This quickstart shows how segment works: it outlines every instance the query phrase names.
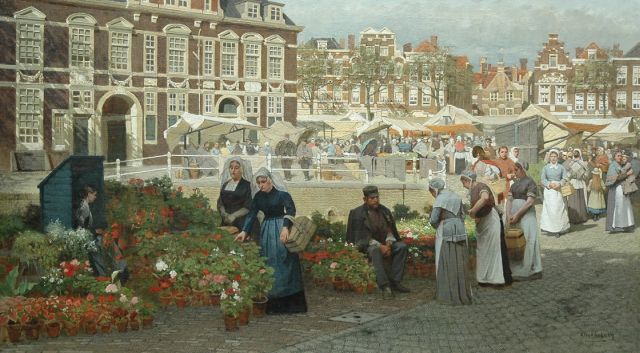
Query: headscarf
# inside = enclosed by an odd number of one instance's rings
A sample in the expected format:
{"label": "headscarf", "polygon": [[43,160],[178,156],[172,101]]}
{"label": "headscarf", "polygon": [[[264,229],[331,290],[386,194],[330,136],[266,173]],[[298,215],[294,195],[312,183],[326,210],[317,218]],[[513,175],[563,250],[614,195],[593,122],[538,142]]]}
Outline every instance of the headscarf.
{"label": "headscarf", "polygon": [[592,171],[591,185],[590,187],[592,191],[602,191],[602,173],[601,169],[596,167]]}
{"label": "headscarf", "polygon": [[[254,196],[259,190],[256,180],[259,177],[266,177],[272,181],[273,187],[280,191],[288,192],[288,190],[284,181],[282,177],[278,173],[270,172],[266,167],[262,167],[253,175],[252,184],[255,188]],[[253,186],[252,191],[253,193]]]}
{"label": "headscarf", "polygon": [[454,192],[445,189],[445,183],[443,179],[439,178],[433,178],[429,183],[429,188],[436,191],[436,199],[433,205],[434,208],[441,208],[449,211],[454,214],[458,214],[461,208],[462,203],[462,199]]}
{"label": "headscarf", "polygon": [[519,158],[516,158],[514,152],[515,149],[518,149],[519,151],[519,147],[518,146],[514,146],[510,149],[510,153],[509,157],[512,161],[517,162],[519,161]]}
{"label": "headscarf", "polygon": [[460,177],[461,179],[464,178],[473,182],[475,182],[477,178],[477,174],[474,172],[470,170],[464,170],[461,175]]}
{"label": "headscarf", "polygon": [[242,178],[250,182],[253,176],[252,171],[251,163],[245,160],[238,156],[234,156],[229,158],[225,161],[223,171],[222,169],[220,181],[222,185],[232,178],[229,170],[231,162],[235,161],[240,164],[241,169],[242,173]]}
{"label": "headscarf", "polygon": [[430,180],[428,186],[429,184],[429,189],[431,189],[435,191],[437,196],[438,193],[439,194],[440,191],[445,188],[445,182],[443,179],[439,178],[435,178],[431,180]]}
{"label": "headscarf", "polygon": [[573,150],[573,158],[576,159],[576,152],[578,153],[579,157],[578,159],[582,161],[584,161],[583,155],[581,150],[577,148]]}
{"label": "headscarf", "polygon": [[559,158],[561,157],[561,153],[556,149],[555,148],[548,151],[545,157],[545,163],[550,163],[550,154],[555,152]]}

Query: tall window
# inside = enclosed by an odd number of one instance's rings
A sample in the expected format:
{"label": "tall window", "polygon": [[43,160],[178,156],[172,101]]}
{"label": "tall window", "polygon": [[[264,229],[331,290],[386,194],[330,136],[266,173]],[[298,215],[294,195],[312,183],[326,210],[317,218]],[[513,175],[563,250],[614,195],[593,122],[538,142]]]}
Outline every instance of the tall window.
{"label": "tall window", "polygon": [[575,102],[574,107],[575,105],[575,110],[578,111],[584,110],[584,94],[582,93],[576,93],[575,96]]}
{"label": "tall window", "polygon": [[268,126],[270,126],[277,121],[283,121],[283,96],[268,96],[267,112],[268,122]]}
{"label": "tall window", "polygon": [[222,64],[221,70],[222,76],[229,76],[233,77],[237,76],[236,71],[237,48],[237,44],[235,42],[223,41],[222,44]]}
{"label": "tall window", "polygon": [[492,92],[490,92],[490,101],[493,101],[494,102],[498,100],[498,92],[496,91]]}
{"label": "tall window", "polygon": [[509,90],[505,92],[505,101],[509,102],[514,100],[514,92],[510,90]]}
{"label": "tall window", "polygon": [[93,109],[93,94],[92,90],[71,90],[71,104],[72,108],[81,109]]}
{"label": "tall window", "polygon": [[607,110],[608,110],[608,94],[604,93],[605,94],[600,94],[600,111],[603,112]]}
{"label": "tall window", "polygon": [[338,101],[338,102],[343,100],[343,90],[341,86],[339,85],[334,85],[333,88],[333,93],[334,101]]}
{"label": "tall window", "polygon": [[76,28],[72,27],[70,30],[70,56],[71,60],[70,67],[88,68],[93,66],[93,30],[88,28]]}
{"label": "tall window", "polygon": [[157,139],[157,96],[156,92],[145,92],[145,119],[144,123],[145,135],[145,142],[155,143]]}
{"label": "tall window", "polygon": [[[177,122],[182,114],[186,109],[186,100],[187,96],[186,93],[180,92],[169,92],[167,95],[168,99],[167,106],[167,127],[171,126]],[[183,135],[180,139],[181,144],[185,142],[185,138]]]}
{"label": "tall window", "polygon": [[247,16],[250,18],[259,18],[259,5],[257,4],[251,3],[247,3]]}
{"label": "tall window", "polygon": [[616,94],[616,108],[621,109],[626,109],[627,105],[627,96],[626,91],[617,91]]}
{"label": "tall window", "polygon": [[431,106],[431,89],[428,87],[424,87],[422,90],[422,106]]}
{"label": "tall window", "polygon": [[389,54],[389,47],[385,46],[381,46],[383,47],[380,47],[380,56],[388,56]]}
{"label": "tall window", "polygon": [[245,78],[251,78],[255,79],[259,78],[260,56],[260,44],[256,43],[249,43],[249,42],[245,44]]}
{"label": "tall window", "polygon": [[214,55],[214,44],[213,40],[203,40],[203,75],[213,75]]}
{"label": "tall window", "polygon": [[177,37],[168,37],[168,73],[183,74],[187,73],[186,67],[187,47],[187,38]]}
{"label": "tall window", "polygon": [[633,92],[632,93],[632,109],[640,109],[640,91],[635,91]]}
{"label": "tall window", "polygon": [[116,70],[129,70],[129,62],[130,40],[130,33],[116,32],[110,32],[111,39],[111,43],[110,64],[110,68]]}
{"label": "tall window", "polygon": [[157,42],[157,38],[155,35],[145,34],[145,54],[144,71],[152,73],[156,71],[156,58]]}
{"label": "tall window", "polygon": [[245,96],[245,110],[247,115],[255,115],[259,113],[259,96]]}
{"label": "tall window", "polygon": [[381,103],[388,103],[389,98],[388,94],[388,90],[386,85],[382,85],[379,89],[379,97],[378,102]]}
{"label": "tall window", "polygon": [[42,64],[43,27],[43,24],[29,23],[18,23],[18,63],[23,64],[38,65]]}
{"label": "tall window", "polygon": [[558,60],[558,56],[556,54],[553,54],[549,55],[549,67],[552,68],[556,68],[558,63],[557,58]]}
{"label": "tall window", "polygon": [[539,88],[539,103],[542,104],[547,104],[549,103],[549,99],[550,87],[549,85],[540,85]]}
{"label": "tall window", "polygon": [[281,8],[277,7],[272,7],[270,13],[270,20],[275,21],[280,21],[282,18],[282,12]]}
{"label": "tall window", "polygon": [[204,0],[204,10],[207,11],[212,11],[211,1],[213,0]]}
{"label": "tall window", "polygon": [[632,73],[632,84],[635,85],[640,85],[640,66],[633,66]]}
{"label": "tall window", "polygon": [[210,93],[206,93],[208,94],[204,94],[204,108],[203,110],[205,114],[213,114],[214,106],[214,95]]}
{"label": "tall window", "polygon": [[394,102],[397,103],[403,103],[404,101],[404,90],[402,85],[395,85],[394,88]]}
{"label": "tall window", "polygon": [[562,85],[557,85],[559,86],[555,86],[555,91],[556,95],[555,100],[555,104],[566,104],[566,86]]}
{"label": "tall window", "polygon": [[52,119],[52,142],[54,149],[59,150],[66,148],[65,139],[65,115],[61,113],[54,113]]}
{"label": "tall window", "polygon": [[587,110],[590,111],[595,111],[596,107],[596,94],[594,93],[588,93],[587,96]]}
{"label": "tall window", "polygon": [[430,81],[431,77],[429,65],[423,64],[422,67],[422,81],[425,82]]}
{"label": "tall window", "polygon": [[283,47],[279,46],[269,46],[269,59],[268,63],[269,77],[271,79],[281,79],[282,77],[283,50]]}
{"label": "tall window", "polygon": [[42,108],[41,89],[33,88],[22,88],[18,90],[18,113],[17,120],[18,140],[20,143],[31,144],[41,144],[40,135],[40,129],[42,122]]}
{"label": "tall window", "polygon": [[416,106],[418,102],[418,89],[416,88],[410,88],[409,92],[409,96],[408,98],[409,102],[408,102],[410,106]]}
{"label": "tall window", "polygon": [[627,81],[627,66],[621,66],[617,68],[616,84],[621,85],[626,85]]}
{"label": "tall window", "polygon": [[356,86],[352,88],[351,95],[351,103],[355,104],[359,104],[360,102],[360,86]]}

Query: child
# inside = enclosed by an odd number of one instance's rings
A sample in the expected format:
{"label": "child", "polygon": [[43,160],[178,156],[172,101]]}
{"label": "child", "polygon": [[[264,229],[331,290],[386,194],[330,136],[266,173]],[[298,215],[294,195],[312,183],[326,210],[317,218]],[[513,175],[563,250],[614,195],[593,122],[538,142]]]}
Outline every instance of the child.
{"label": "child", "polygon": [[[626,177],[626,179],[622,182],[623,190],[624,195],[629,195],[633,193],[639,189],[635,183],[636,178],[635,174],[631,174]],[[621,173],[627,173],[631,168],[631,164],[627,155],[623,155],[622,163],[623,167],[622,168]]]}
{"label": "child", "polygon": [[606,214],[605,191],[605,187],[604,182],[602,179],[602,171],[598,168],[594,168],[592,172],[592,177],[587,188],[587,190],[589,193],[587,205],[587,210],[592,216],[594,221],[598,221],[601,216]]}

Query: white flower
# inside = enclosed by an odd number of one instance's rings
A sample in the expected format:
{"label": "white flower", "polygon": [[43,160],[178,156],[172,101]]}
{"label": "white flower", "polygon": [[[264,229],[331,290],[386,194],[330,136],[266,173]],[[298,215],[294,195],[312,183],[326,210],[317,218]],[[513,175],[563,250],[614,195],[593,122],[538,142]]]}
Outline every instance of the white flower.
{"label": "white flower", "polygon": [[119,299],[121,303],[127,303],[128,301],[127,296],[125,294],[121,294],[120,299]]}
{"label": "white flower", "polygon": [[234,290],[238,290],[239,288],[239,284],[238,282],[234,280],[232,283],[232,287]]}
{"label": "white flower", "polygon": [[51,277],[49,280],[50,283],[53,283],[57,280],[55,278]]}
{"label": "white flower", "polygon": [[137,297],[133,297],[131,300],[131,304],[134,305],[138,304],[139,302],[139,298],[136,296]]}
{"label": "white flower", "polygon": [[220,298],[224,300],[225,299],[228,297],[226,293],[224,292],[222,292],[220,296]]}
{"label": "white flower", "polygon": [[105,290],[106,293],[116,293],[118,292],[118,288],[116,284],[110,283],[112,284],[107,285],[106,289]]}
{"label": "white flower", "polygon": [[235,293],[233,297],[234,301],[240,302],[242,299],[242,297],[237,294],[236,295]]}
{"label": "white flower", "polygon": [[232,250],[228,253],[231,255],[236,255],[236,252],[233,250]]}
{"label": "white flower", "polygon": [[159,259],[155,266],[157,272],[162,272],[167,270],[168,268],[168,266],[163,260]]}
{"label": "white flower", "polygon": [[177,276],[177,272],[175,270],[171,270],[170,273],[169,272],[171,278],[176,278]]}

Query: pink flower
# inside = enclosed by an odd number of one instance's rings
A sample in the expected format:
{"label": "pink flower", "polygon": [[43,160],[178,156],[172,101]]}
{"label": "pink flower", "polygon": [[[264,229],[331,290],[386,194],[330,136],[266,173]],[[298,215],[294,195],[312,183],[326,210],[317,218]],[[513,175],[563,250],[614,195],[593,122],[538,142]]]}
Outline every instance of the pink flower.
{"label": "pink flower", "polygon": [[338,263],[337,262],[333,262],[330,264],[330,268],[333,269],[337,268],[338,267]]}
{"label": "pink flower", "polygon": [[132,305],[135,305],[139,303],[139,299],[136,295],[136,297],[133,297],[130,302],[131,302]]}
{"label": "pink flower", "polygon": [[118,288],[116,284],[110,283],[112,284],[107,285],[106,289],[105,290],[106,293],[116,293],[118,292]]}
{"label": "pink flower", "polygon": [[208,281],[204,279],[201,279],[198,283],[200,287],[205,287],[207,285]]}
{"label": "pink flower", "polygon": [[259,271],[260,274],[263,274],[267,271],[263,268],[261,268]]}
{"label": "pink flower", "polygon": [[213,280],[215,283],[220,284],[224,283],[227,279],[227,277],[223,275],[214,275]]}
{"label": "pink flower", "polygon": [[72,264],[70,265],[77,266],[80,264],[78,260],[77,259],[73,259],[70,263]]}

